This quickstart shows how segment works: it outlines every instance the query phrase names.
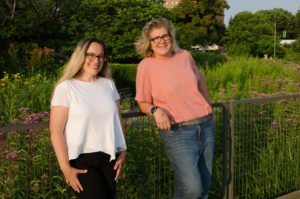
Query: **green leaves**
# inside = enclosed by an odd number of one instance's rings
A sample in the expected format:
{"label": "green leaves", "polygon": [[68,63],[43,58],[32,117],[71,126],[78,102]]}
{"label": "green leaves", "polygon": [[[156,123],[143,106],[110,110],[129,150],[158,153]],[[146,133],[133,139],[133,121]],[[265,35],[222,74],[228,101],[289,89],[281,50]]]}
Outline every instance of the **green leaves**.
{"label": "green leaves", "polygon": [[93,0],[83,0],[81,4],[79,12],[72,17],[70,33],[74,39],[74,44],[84,37],[97,37],[104,40],[112,56],[112,61],[116,62],[130,63],[138,61],[138,56],[135,51],[133,43],[137,40],[141,30],[145,24],[145,23],[154,18],[160,17],[164,17],[168,18],[170,11],[159,3],[145,0],[121,0],[117,1]]}
{"label": "green leaves", "polygon": [[279,46],[279,42],[282,37],[282,31],[287,31],[287,38],[293,38],[295,35],[295,17],[289,12],[282,9],[274,9],[272,10],[262,10],[255,13],[248,12],[246,11],[238,13],[234,18],[230,20],[228,29],[226,35],[224,39],[229,50],[229,54],[245,54],[262,57],[267,53],[269,57],[274,54],[274,34],[275,28],[274,26],[276,21],[276,44],[276,57],[283,57],[285,54],[284,50]]}
{"label": "green leaves", "polygon": [[223,0],[203,1],[182,0],[178,6],[173,9],[177,31],[178,39],[180,45],[184,48],[189,49],[191,45],[200,44],[204,46],[208,44],[218,43],[223,35],[225,31],[225,27],[223,23],[216,16],[223,16],[223,9],[228,7],[227,3]]}

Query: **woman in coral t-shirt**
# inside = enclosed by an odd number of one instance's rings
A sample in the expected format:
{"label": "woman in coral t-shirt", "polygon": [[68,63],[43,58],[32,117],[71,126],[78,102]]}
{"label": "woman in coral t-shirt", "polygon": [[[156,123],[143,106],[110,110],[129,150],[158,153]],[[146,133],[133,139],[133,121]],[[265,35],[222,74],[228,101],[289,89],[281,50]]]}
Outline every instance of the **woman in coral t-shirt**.
{"label": "woman in coral t-shirt", "polygon": [[212,165],[214,149],[214,129],[213,114],[206,84],[203,76],[197,67],[195,62],[189,52],[178,48],[175,38],[175,30],[171,24],[164,18],[158,18],[147,23],[142,30],[141,36],[135,44],[137,52],[145,58],[138,65],[136,81],[136,100],[142,112],[154,117],[162,138],[166,153],[174,170],[176,183],[174,198],[182,199],[207,198],[212,174]]}

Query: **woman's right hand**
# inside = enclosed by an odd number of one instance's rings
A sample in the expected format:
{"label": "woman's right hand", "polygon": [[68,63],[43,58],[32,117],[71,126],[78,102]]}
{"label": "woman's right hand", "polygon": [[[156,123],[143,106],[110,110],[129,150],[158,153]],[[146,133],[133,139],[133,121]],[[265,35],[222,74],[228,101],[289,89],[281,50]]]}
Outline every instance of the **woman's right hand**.
{"label": "woman's right hand", "polygon": [[63,173],[65,177],[66,181],[67,184],[73,188],[73,190],[79,193],[81,191],[83,191],[83,188],[79,181],[78,176],[78,174],[83,174],[87,173],[87,170],[83,170],[77,169],[71,166],[67,168],[62,170]]}
{"label": "woman's right hand", "polygon": [[168,130],[168,132],[171,128],[171,123],[169,118],[167,114],[160,108],[158,108],[153,115],[155,119],[156,123],[158,127],[159,128],[164,130]]}

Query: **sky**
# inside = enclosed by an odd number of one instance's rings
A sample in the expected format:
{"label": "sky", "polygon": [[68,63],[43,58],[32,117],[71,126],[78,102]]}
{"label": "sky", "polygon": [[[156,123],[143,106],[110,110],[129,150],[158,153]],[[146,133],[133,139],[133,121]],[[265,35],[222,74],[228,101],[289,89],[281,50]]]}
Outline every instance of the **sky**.
{"label": "sky", "polygon": [[295,15],[300,8],[300,0],[227,0],[228,5],[229,3],[230,9],[228,10],[225,9],[225,24],[228,28],[228,23],[232,15],[232,17],[238,13],[244,11],[248,11],[254,13],[259,10],[270,10],[276,8],[281,8],[290,12]]}

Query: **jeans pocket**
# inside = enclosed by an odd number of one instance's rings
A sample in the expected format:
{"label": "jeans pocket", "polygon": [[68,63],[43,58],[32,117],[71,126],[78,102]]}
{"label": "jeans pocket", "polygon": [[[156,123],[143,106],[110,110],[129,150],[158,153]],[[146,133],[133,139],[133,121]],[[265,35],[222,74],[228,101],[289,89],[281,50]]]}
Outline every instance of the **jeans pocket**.
{"label": "jeans pocket", "polygon": [[160,130],[160,133],[163,139],[166,138],[176,137],[178,135],[182,132],[182,129],[177,127],[178,128],[171,129],[170,131],[166,130]]}

